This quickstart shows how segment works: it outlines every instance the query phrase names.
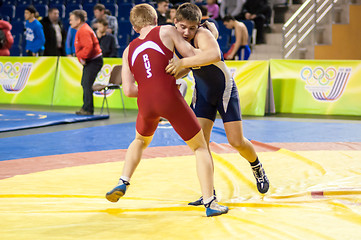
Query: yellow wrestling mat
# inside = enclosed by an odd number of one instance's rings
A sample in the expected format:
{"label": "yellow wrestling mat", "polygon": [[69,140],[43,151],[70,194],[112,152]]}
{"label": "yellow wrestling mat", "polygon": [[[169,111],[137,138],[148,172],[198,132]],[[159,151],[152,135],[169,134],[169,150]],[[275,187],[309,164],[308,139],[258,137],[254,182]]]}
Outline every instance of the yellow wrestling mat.
{"label": "yellow wrestling mat", "polygon": [[205,217],[204,207],[187,206],[187,202],[200,198],[200,190],[195,169],[195,160],[193,156],[143,159],[131,181],[131,185],[126,194],[118,203],[110,203],[105,198],[105,193],[114,187],[120,175],[123,162],[114,162],[79,166],[33,173],[0,180],[0,239],[88,239],[256,239],[361,239],[361,151],[290,151],[282,149],[275,152],[260,152],[259,156],[264,166],[271,183],[270,191],[262,197],[257,191],[249,164],[237,154],[214,154],[216,191],[220,202],[230,207],[229,214],[211,218]]}

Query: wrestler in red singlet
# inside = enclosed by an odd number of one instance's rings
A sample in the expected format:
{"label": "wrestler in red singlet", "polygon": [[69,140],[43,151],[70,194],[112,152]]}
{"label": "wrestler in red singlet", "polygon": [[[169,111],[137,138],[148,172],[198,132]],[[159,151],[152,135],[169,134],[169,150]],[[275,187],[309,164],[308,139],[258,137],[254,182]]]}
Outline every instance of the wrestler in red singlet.
{"label": "wrestler in red singlet", "polygon": [[160,25],[151,30],[144,39],[137,38],[130,43],[129,48],[128,60],[130,69],[134,77],[138,84],[138,115],[136,123],[136,131],[143,136],[152,136],[158,125],[160,117],[168,119],[177,133],[181,136],[184,141],[188,141],[192,138],[199,132],[201,128],[193,112],[187,104],[176,86],[176,81],[174,77],[166,73],[165,69],[169,62],[173,57],[173,52],[166,47],[162,42],[159,35],[160,29]]}

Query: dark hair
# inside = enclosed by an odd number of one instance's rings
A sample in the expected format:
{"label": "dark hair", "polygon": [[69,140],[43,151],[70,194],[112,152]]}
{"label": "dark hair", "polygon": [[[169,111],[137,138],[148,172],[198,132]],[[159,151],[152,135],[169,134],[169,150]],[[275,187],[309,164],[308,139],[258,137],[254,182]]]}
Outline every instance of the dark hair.
{"label": "dark hair", "polygon": [[49,8],[48,13],[48,14],[56,10],[60,11],[56,8]]}
{"label": "dark hair", "polygon": [[85,11],[83,10],[76,9],[78,10],[73,10],[70,14],[75,16],[77,18],[81,20],[81,22],[85,22]]}
{"label": "dark hair", "polygon": [[221,20],[224,22],[228,22],[232,20],[235,21],[236,20],[233,16],[229,15],[227,15]]}
{"label": "dark hair", "polygon": [[99,23],[105,26],[108,26],[108,22],[106,18],[102,18],[98,20],[97,23]]}
{"label": "dark hair", "polygon": [[106,15],[111,16],[112,16],[112,14],[110,10],[109,9],[105,9],[104,12]]}
{"label": "dark hair", "polygon": [[30,6],[27,6],[25,10],[29,11],[31,14],[35,14],[37,12],[36,8],[32,5],[28,5]]}
{"label": "dark hair", "polygon": [[202,15],[203,16],[207,16],[208,14],[208,10],[206,6],[202,5],[200,6],[199,7],[201,11]]}
{"label": "dark hair", "polygon": [[183,3],[178,7],[175,18],[179,21],[187,20],[188,21],[200,23],[201,21],[202,15],[201,11],[197,5],[190,3]]}
{"label": "dark hair", "polygon": [[101,11],[105,10],[105,6],[102,4],[99,3],[95,5],[93,9],[93,10],[97,10]]}
{"label": "dark hair", "polygon": [[176,4],[169,5],[171,6],[168,8],[173,9],[177,10],[179,6],[180,5],[176,3]]}

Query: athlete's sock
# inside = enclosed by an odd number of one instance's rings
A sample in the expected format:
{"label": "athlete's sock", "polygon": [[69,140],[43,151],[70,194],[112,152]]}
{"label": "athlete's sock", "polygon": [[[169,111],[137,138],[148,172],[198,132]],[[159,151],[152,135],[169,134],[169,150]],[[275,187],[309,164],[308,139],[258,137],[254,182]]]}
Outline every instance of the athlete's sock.
{"label": "athlete's sock", "polygon": [[124,183],[125,185],[129,185],[130,183],[129,184],[130,178],[129,177],[121,176],[121,178],[119,180],[118,185],[120,185]]}
{"label": "athlete's sock", "polygon": [[207,199],[203,199],[203,204],[206,205],[212,201],[215,197],[214,195],[212,196]]}
{"label": "athlete's sock", "polygon": [[260,162],[258,158],[258,156],[254,162],[250,162],[250,164],[252,167],[258,165]]}

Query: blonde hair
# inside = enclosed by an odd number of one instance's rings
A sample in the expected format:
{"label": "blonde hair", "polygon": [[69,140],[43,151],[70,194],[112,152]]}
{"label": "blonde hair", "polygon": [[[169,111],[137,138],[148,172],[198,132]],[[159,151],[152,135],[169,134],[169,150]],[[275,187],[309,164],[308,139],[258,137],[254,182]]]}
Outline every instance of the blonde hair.
{"label": "blonde hair", "polygon": [[147,4],[138,4],[131,9],[130,16],[130,21],[133,27],[138,31],[142,28],[148,26],[152,26],[157,24],[157,15],[156,11],[151,5]]}

